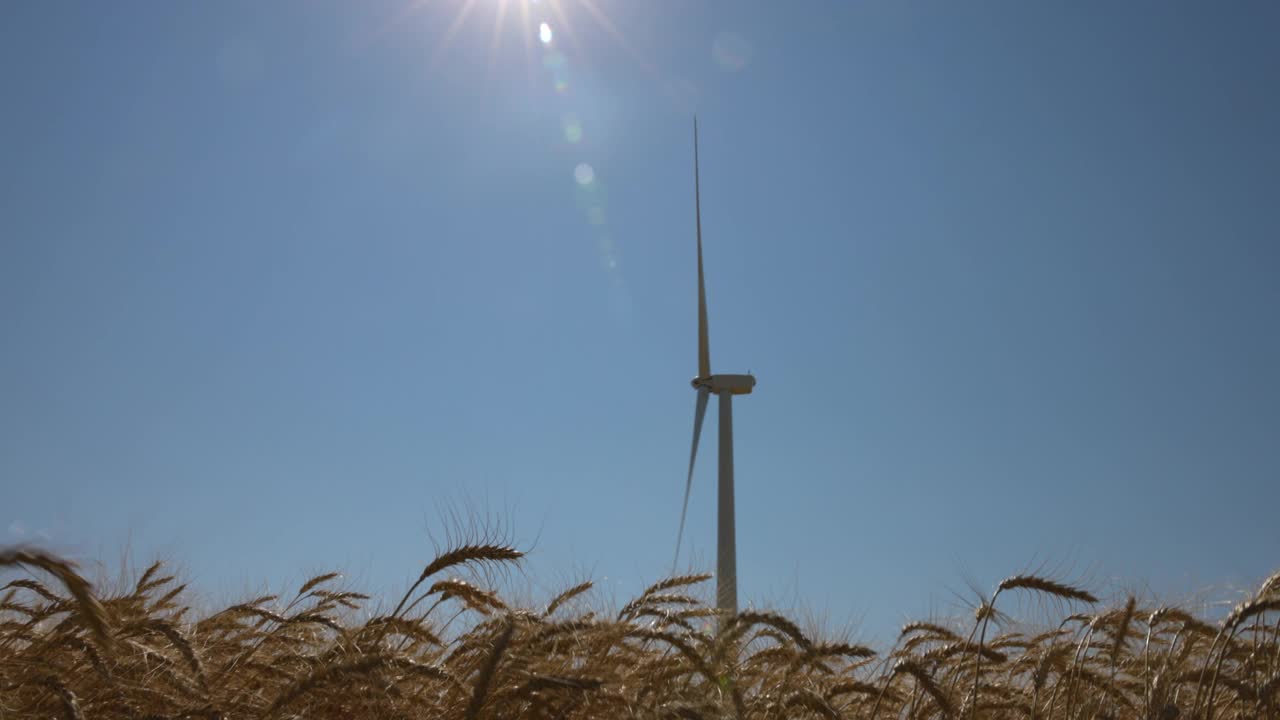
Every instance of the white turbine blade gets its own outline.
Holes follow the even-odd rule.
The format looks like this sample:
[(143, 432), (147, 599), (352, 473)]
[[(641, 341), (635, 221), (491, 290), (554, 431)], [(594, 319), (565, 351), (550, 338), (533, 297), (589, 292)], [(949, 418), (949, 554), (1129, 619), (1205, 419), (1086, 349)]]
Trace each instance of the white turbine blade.
[(710, 376), (709, 346), (707, 313), (704, 277), (702, 243), (700, 217), (700, 189), (698, 155), (697, 124), (695, 115), (694, 122), (695, 179), (695, 199), (697, 250), (698, 291), (698, 378), (706, 378)]
[(702, 423), (704, 418), (710, 392), (709, 387), (703, 386), (698, 391), (695, 413), (692, 446), (685, 493), (679, 527), (675, 555), (673, 561), (672, 574), (674, 575), (678, 560), (684, 525), (686, 520), (687, 508), (691, 490), (692, 478)]

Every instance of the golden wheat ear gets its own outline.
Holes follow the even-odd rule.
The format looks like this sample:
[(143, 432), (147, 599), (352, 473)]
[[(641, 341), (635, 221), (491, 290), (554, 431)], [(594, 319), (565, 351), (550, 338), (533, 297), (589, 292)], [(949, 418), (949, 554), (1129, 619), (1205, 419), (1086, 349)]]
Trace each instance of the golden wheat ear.
[(701, 573), (669, 577), (662, 580), (646, 588), (641, 597), (664, 592), (671, 589), (699, 584), (711, 579), (713, 576), (708, 573)]
[(478, 543), (461, 545), (438, 555), (426, 566), (418, 578), (404, 595), (391, 614), (392, 618), (399, 616), (419, 586), (430, 577), (448, 568), (470, 564), (491, 565), (518, 562), (526, 554), (510, 545), (494, 543)]
[(549, 602), (543, 614), (543, 617), (550, 617), (558, 609), (570, 600), (590, 590), (595, 584), (590, 581), (586, 581), (569, 588), (559, 594)]
[(463, 603), (465, 607), (484, 615), (489, 615), (496, 610), (506, 610), (507, 606), (494, 592), (485, 590), (458, 579), (436, 581), (426, 593), (427, 596), (439, 593), (441, 600), (456, 599)]
[(328, 582), (334, 579), (341, 577), (341, 574), (337, 572), (329, 572), (312, 577), (301, 586), (297, 592), (297, 596), (302, 596), (320, 585)]
[(507, 563), (517, 561), (524, 557), (525, 553), (512, 546), (503, 544), (469, 544), (455, 548), (439, 555), (425, 567), (419, 579), (420, 582), (448, 568), (466, 564), (484, 564)]
[(0, 589), (7, 590), (15, 588), (25, 589), (41, 597), (51, 603), (63, 602), (63, 598), (59, 596), (37, 580), (32, 579), (22, 578), (10, 582)]
[(24, 566), (44, 571), (57, 578), (66, 588), (75, 601), (79, 618), (98, 642), (104, 646), (109, 646), (112, 640), (108, 625), (107, 614), (101, 603), (93, 596), (90, 583), (77, 573), (72, 564), (46, 552), (34, 549), (11, 549), (0, 551), (0, 567), (17, 566)]
[(1030, 590), (1069, 600), (1091, 603), (1098, 602), (1097, 597), (1085, 590), (1061, 583), (1050, 579), (1032, 575), (1016, 575), (1003, 580), (997, 588), (997, 592), (1019, 589)]
[(796, 625), (786, 618), (776, 613), (760, 611), (744, 611), (734, 616), (730, 621), (725, 633), (726, 637), (738, 637), (750, 627), (756, 625), (765, 625), (782, 633), (788, 637), (799, 647), (807, 652), (812, 648), (813, 644)]

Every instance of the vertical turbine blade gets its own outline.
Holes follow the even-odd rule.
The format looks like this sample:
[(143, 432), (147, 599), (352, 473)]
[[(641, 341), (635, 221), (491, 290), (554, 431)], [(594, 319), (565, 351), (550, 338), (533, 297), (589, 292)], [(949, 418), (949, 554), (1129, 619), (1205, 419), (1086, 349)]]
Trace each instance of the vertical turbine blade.
[(686, 517), (691, 488), (694, 467), (702, 423), (704, 418), (710, 392), (708, 387), (702, 386), (698, 391), (695, 413), (692, 446), (686, 486), (676, 545), (675, 556), (673, 560), (672, 574), (675, 575)]
[(698, 154), (697, 123), (695, 115), (694, 122), (695, 179), (695, 201), (697, 245), (698, 297), (698, 378), (705, 378), (710, 376), (709, 346), (707, 313), (704, 277), (702, 243), (700, 217), (700, 190)]

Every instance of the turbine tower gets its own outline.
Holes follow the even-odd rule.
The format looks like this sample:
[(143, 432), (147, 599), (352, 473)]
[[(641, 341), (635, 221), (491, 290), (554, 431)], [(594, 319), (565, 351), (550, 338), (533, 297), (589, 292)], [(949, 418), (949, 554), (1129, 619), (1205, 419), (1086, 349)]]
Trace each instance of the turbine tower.
[(732, 408), (732, 396), (752, 393), (756, 380), (751, 374), (712, 374), (710, 365), (706, 297), (704, 277), (700, 212), (700, 192), (696, 116), (694, 122), (695, 200), (697, 250), (698, 302), (698, 372), (691, 384), (697, 392), (691, 453), (676, 549), (677, 562), (686, 516), (701, 428), (710, 395), (715, 393), (719, 399), (719, 455), (716, 596), (718, 609), (733, 615), (737, 610), (737, 590), (735, 530)]

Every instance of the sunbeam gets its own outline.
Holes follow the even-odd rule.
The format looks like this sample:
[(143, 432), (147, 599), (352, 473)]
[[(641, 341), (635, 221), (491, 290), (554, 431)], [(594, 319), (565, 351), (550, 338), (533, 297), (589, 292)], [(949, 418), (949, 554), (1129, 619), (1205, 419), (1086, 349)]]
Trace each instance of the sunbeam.
[(522, 20), (521, 35), (523, 42), (525, 58), (525, 65), (528, 83), (531, 88), (534, 84), (535, 80), (533, 49), (533, 41), (532, 30), (530, 26), (530, 17), (529, 4), (527, 0), (520, 0), (520, 4)]
[(431, 68), (435, 68), (440, 58), (450, 45), (457, 32), (461, 27), (475, 4), (475, 0), (464, 0), (464, 1), (433, 53), (429, 64)]
[(485, 76), (487, 85), (495, 67), (502, 43), (502, 34), (505, 16), (507, 10), (508, 0), (498, 0), (498, 5), (494, 21), (490, 43)]
[(582, 45), (578, 39), (568, 15), (563, 9), (559, 0), (549, 0), (549, 4), (555, 16), (557, 27), (563, 30), (563, 34), (567, 38), (570, 49), (580, 56), (584, 54)]
[(593, 0), (577, 0), (583, 6), (593, 19), (612, 39), (621, 48), (648, 74), (661, 84), (665, 82), (655, 65), (643, 58), (640, 54), (618, 29), (605, 13), (599, 8)]

